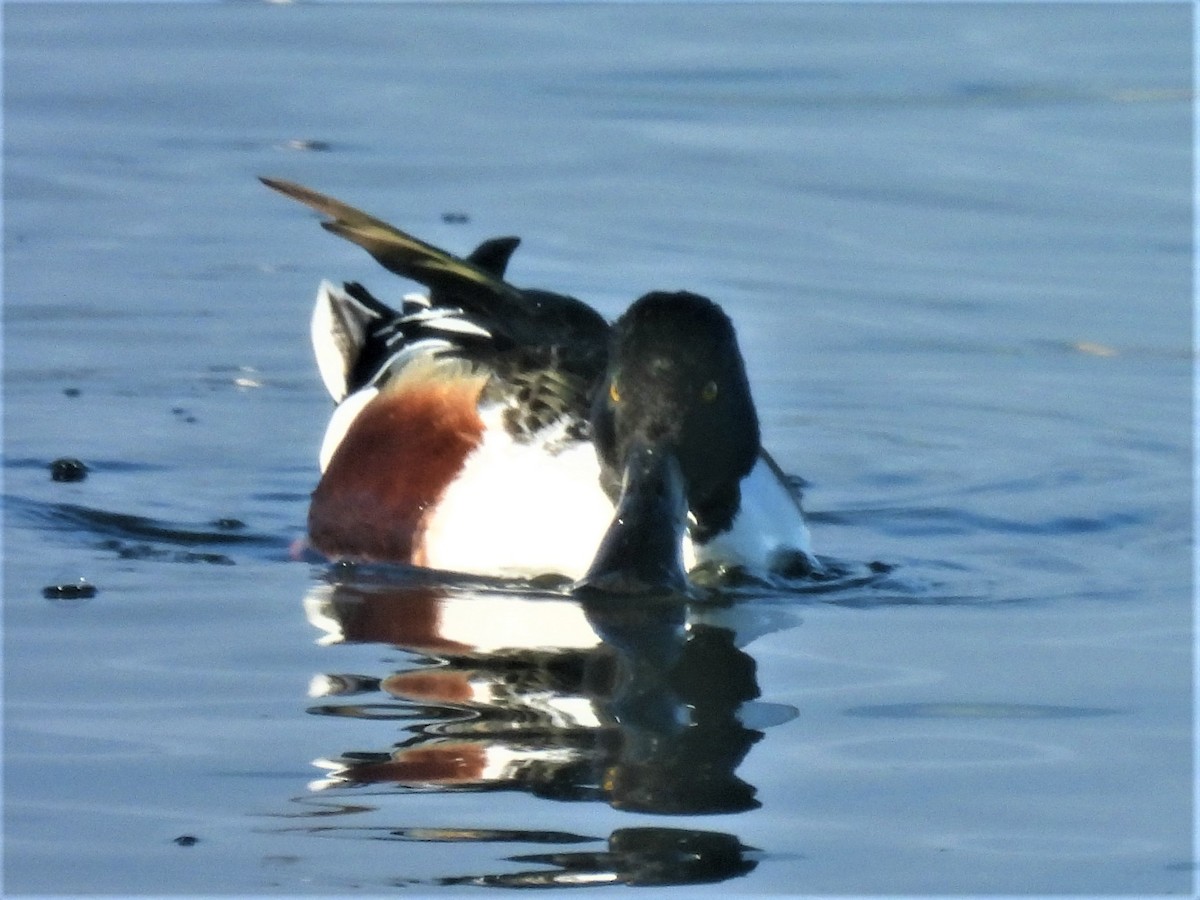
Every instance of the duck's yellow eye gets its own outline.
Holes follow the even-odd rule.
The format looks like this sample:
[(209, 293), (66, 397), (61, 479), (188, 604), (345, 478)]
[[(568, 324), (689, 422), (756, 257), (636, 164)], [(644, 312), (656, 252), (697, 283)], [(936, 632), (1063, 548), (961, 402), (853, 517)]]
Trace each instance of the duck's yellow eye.
[(610, 382), (609, 393), (610, 400), (614, 403), (619, 403), (621, 398), (617, 383), (614, 378), (614, 380)]
[(718, 395), (719, 391), (716, 381), (708, 381), (702, 388), (700, 394), (701, 400), (707, 403), (714, 401)]

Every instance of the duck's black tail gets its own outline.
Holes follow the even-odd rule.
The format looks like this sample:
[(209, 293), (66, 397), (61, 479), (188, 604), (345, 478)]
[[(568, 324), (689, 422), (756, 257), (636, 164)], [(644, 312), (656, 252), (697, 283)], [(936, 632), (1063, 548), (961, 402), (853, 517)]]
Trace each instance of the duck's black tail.
[(472, 307), (514, 306), (519, 310), (526, 305), (521, 292), (503, 280), (503, 272), (520, 239), (513, 237), (496, 238), (484, 243), (466, 260), (425, 242), (338, 200), (292, 182), (263, 177), (261, 181), (269, 187), (330, 217), (322, 227), (362, 247), (388, 270), (422, 284), (433, 292), (460, 300), (470, 300)]
[(545, 291), (519, 289), (502, 279), (509, 260), (520, 241), (515, 237), (498, 237), (482, 243), (466, 260), (442, 250), (340, 201), (290, 181), (261, 177), (263, 184), (330, 217), (322, 226), (363, 248), (388, 270), (422, 284), (430, 290), (432, 306), (455, 306), (499, 340), (505, 335), (517, 347), (602, 338), (608, 329), (604, 318), (576, 298)]

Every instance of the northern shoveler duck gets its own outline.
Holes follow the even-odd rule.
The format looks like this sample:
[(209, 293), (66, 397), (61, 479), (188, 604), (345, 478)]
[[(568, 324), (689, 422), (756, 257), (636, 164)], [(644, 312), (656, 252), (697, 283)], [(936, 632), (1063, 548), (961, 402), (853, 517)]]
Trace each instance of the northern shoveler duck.
[(312, 336), (320, 373), (336, 405), (321, 448), (321, 477), (312, 498), (307, 524), (311, 546), (332, 558), (399, 562), (459, 572), (507, 576), (558, 573), (602, 590), (686, 589), (686, 572), (699, 565), (807, 575), (819, 571), (797, 495), (760, 444), (760, 428), (732, 323), (714, 302), (690, 292), (652, 292), (640, 298), (612, 324), (575, 297), (510, 285), (503, 276), (519, 238), (489, 239), (464, 259), (431, 246), (344, 203), (291, 182), (264, 178), (264, 184), (328, 216), (322, 226), (364, 248), (388, 270), (426, 286), (429, 295), (409, 294), (395, 311), (356, 283), (321, 283), (312, 320)]

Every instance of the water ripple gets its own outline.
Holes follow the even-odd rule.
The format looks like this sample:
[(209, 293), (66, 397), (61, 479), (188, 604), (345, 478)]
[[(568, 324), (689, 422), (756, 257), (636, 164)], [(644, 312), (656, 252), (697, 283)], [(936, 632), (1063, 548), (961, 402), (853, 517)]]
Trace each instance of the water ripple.
[(984, 532), (1003, 534), (1041, 536), (1097, 533), (1144, 524), (1144, 517), (1132, 512), (1118, 512), (1102, 516), (1059, 516), (1036, 520), (1021, 520), (980, 514), (950, 507), (859, 507), (851, 509), (815, 512), (809, 515), (811, 522), (829, 525), (872, 526), (887, 534), (898, 536), (921, 536), (960, 535)]
[(195, 551), (190, 548), (215, 547), (219, 548), (250, 547), (286, 551), (288, 542), (286, 537), (248, 530), (242, 521), (230, 518), (217, 518), (205, 523), (180, 523), (70, 503), (47, 503), (4, 494), (3, 504), (7, 513), (34, 528), (103, 539), (98, 545), (103, 549), (114, 551), (123, 558), (166, 561), (232, 564), (233, 560), (221, 553)]

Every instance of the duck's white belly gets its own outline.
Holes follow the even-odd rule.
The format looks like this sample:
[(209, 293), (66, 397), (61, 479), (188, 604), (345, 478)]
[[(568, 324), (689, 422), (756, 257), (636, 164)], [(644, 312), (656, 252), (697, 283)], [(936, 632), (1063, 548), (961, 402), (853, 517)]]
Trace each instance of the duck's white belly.
[(488, 575), (529, 576), (555, 572), (577, 580), (586, 572), (611, 521), (615, 509), (599, 484), (599, 466), (593, 446), (576, 442), (552, 456), (540, 445), (516, 443), (502, 428), (488, 428), (481, 443), (465, 460), (462, 472), (448, 487), (427, 522), (423, 543), (427, 565), (439, 569)]

